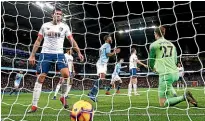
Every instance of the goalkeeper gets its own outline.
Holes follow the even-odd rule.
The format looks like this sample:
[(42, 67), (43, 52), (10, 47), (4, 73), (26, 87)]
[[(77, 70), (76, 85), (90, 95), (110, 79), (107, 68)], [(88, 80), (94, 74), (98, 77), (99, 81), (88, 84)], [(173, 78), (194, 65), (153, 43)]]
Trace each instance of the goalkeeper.
[(156, 28), (154, 32), (154, 34), (156, 41), (151, 44), (150, 46), (150, 50), (149, 65), (152, 70), (157, 72), (159, 75), (159, 83), (158, 90), (159, 100), (160, 106), (173, 106), (183, 101), (187, 100), (187, 101), (195, 106), (197, 106), (197, 102), (196, 101), (193, 97), (191, 93), (192, 92), (187, 91), (184, 95), (176, 97), (171, 97), (170, 93), (172, 90), (173, 89), (172, 84), (176, 81), (178, 80), (179, 76), (178, 70), (176, 65), (177, 61), (177, 56), (176, 47), (169, 41), (164, 38), (165, 32), (165, 28), (161, 26), (157, 28)]

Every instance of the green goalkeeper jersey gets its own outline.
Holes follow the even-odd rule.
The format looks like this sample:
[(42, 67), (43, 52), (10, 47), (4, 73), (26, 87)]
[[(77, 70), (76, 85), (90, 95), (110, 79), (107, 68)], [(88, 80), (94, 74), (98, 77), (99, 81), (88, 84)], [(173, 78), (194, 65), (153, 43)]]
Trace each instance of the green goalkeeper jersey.
[(171, 42), (167, 40), (162, 37), (161, 37), (150, 45), (150, 50), (149, 65), (151, 68), (156, 70), (156, 71), (159, 75), (163, 75), (171, 73), (175, 73), (178, 72), (176, 64), (177, 62), (177, 55), (176, 48)]

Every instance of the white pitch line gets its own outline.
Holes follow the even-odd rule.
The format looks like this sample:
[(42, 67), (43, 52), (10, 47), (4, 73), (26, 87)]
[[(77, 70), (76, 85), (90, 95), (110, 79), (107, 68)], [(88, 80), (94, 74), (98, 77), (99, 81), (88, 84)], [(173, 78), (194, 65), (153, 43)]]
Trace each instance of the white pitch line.
[[(147, 113), (143, 114), (145, 113), (142, 113), (138, 114), (130, 114), (128, 115), (135, 116), (148, 116)], [(152, 116), (162, 116), (166, 115), (167, 116), (167, 114), (150, 113), (149, 115)], [(168, 115), (173, 116), (187, 116), (187, 114), (180, 114), (176, 113), (178, 114), (168, 114)], [(11, 114), (10, 117), (17, 117), (24, 116), (23, 114)], [(110, 113), (105, 114), (101, 114), (97, 113), (99, 114), (94, 114), (94, 116), (109, 116), (109, 114)], [(113, 114), (111, 113), (110, 115), (115, 116), (127, 116), (127, 114)], [(54, 114), (44, 114), (43, 117), (51, 116), (54, 117), (58, 117)], [(188, 115), (195, 116), (205, 116), (205, 114), (201, 113), (202, 114), (190, 114)], [(37, 116), (41, 116), (41, 114), (28, 114), (25, 116), (33, 116), (33, 117)], [(59, 116), (69, 116), (69, 113), (68, 115), (66, 114), (59, 114)], [(8, 116), (7, 114), (3, 114), (0, 116)]]

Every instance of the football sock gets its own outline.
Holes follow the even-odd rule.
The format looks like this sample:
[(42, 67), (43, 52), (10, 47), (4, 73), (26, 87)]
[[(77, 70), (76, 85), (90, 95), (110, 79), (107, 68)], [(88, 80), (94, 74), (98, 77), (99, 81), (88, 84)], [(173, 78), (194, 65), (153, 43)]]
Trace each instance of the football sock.
[(39, 83), (38, 80), (35, 84), (33, 94), (32, 106), (36, 106), (37, 108), (37, 104), (40, 97), (42, 87), (42, 83)]
[(70, 92), (72, 85), (68, 85), (67, 88), (66, 96), (68, 96), (69, 91)]
[(131, 95), (132, 89), (132, 84), (129, 84), (128, 87), (128, 95)]
[(62, 87), (61, 85), (62, 89), (61, 97), (66, 97), (66, 93), (68, 88), (68, 83), (66, 78), (62, 83)]
[(111, 91), (110, 90), (112, 86), (111, 83), (107, 89), (107, 91)]
[(117, 88), (117, 90), (119, 90), (121, 86), (122, 82), (121, 84), (120, 82)]
[(177, 90), (179, 90), (179, 83), (177, 83)]
[(10, 95), (14, 92), (16, 91), (16, 89), (12, 89), (12, 92), (11, 90)]
[(102, 82), (99, 78), (97, 81), (95, 81), (93, 88), (91, 90), (91, 94), (96, 95), (98, 91), (98, 89)]
[(61, 85), (62, 84), (58, 84), (56, 87), (55, 93), (54, 96), (58, 96), (57, 95), (60, 89)]
[(134, 94), (137, 94), (137, 84), (133, 84), (134, 92)]
[(15, 89), (15, 95), (17, 95), (19, 90), (20, 89)]

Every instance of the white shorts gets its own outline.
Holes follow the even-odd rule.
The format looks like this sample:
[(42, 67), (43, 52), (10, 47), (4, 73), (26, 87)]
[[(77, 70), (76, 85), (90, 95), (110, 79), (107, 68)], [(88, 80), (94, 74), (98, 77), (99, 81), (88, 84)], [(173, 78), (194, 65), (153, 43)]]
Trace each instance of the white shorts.
[(96, 64), (97, 70), (97, 71), (98, 76), (101, 72), (102, 73), (106, 74), (107, 70), (107, 64), (102, 64), (98, 63)]
[(121, 77), (120, 79), (119, 75), (112, 75), (112, 77), (111, 82), (120, 81), (121, 81)]
[(15, 82), (14, 81), (14, 86), (18, 88), (20, 84)]

